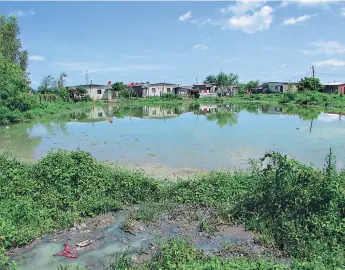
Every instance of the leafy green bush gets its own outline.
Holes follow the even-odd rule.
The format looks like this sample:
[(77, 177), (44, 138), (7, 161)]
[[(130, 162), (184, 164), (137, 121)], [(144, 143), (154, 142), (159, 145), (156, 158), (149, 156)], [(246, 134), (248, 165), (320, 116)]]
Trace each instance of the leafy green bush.
[(111, 169), (97, 162), (89, 153), (78, 151), (71, 152), (59, 150), (51, 153), (34, 165), (26, 165), (5, 155), (0, 155), (0, 233), (5, 236), (6, 247), (26, 244), (32, 239), (47, 231), (71, 226), (78, 217), (91, 216), (118, 209), (125, 203), (133, 204), (149, 200), (157, 200), (160, 194), (160, 188), (155, 181), (139, 172), (130, 172), (119, 168)]
[(344, 263), (344, 244), (345, 224), (344, 220), (345, 212), (345, 195), (344, 191), (345, 173), (336, 171), (332, 154), (328, 155), (325, 169), (321, 171), (301, 164), (277, 153), (265, 155), (269, 158), (269, 164), (265, 170), (255, 169), (251, 175), (251, 185), (254, 192), (248, 192), (239, 200), (234, 208), (234, 216), (245, 222), (248, 228), (273, 236), (277, 246), (297, 258), (311, 260), (318, 260), (321, 264), (336, 267)]
[(6, 105), (10, 110), (18, 110), (22, 112), (24, 112), (30, 110), (34, 108), (39, 107), (39, 101), (37, 96), (36, 95), (32, 95), (25, 93), (19, 93), (18, 95), (10, 97), (2, 104)]

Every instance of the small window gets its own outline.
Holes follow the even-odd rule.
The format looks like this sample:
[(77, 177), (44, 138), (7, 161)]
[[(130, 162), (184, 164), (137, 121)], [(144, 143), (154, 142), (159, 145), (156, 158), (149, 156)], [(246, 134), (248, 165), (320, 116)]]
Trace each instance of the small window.
[(98, 89), (97, 92), (97, 94), (102, 94), (102, 90), (100, 89)]
[(156, 110), (153, 110), (152, 113), (152, 115), (156, 115)]
[(171, 92), (171, 88), (167, 88), (167, 92)]
[(152, 88), (152, 93), (156, 93), (156, 88)]
[(169, 109), (167, 112), (167, 115), (170, 115), (171, 113), (171, 111)]
[[(102, 112), (99, 112), (98, 115), (98, 117), (102, 117)], [(100, 89), (99, 91), (101, 91)]]

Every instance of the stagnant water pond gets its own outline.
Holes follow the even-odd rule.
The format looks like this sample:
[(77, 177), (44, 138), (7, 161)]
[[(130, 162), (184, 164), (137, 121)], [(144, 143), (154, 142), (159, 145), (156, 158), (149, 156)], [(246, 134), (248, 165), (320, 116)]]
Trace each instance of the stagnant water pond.
[(135, 106), (108, 105), (101, 107), (94, 107), (80, 112), (68, 113), (53, 120), (42, 119), (37, 121), (0, 128), (0, 151), (8, 150), (22, 159), (32, 161), (45, 156), (50, 149), (62, 148), (70, 150), (81, 149), (89, 152), (99, 160), (142, 168), (149, 172), (160, 172), (162, 176), (168, 176), (167, 171), (175, 175), (202, 170), (243, 168), (247, 167), (249, 158), (261, 158), (266, 151), (273, 150), (297, 159), (303, 163), (323, 167), (325, 157), (331, 146), (337, 158), (337, 168), (344, 168), (345, 122), (339, 115), (322, 112), (316, 109), (308, 108), (234, 104), (228, 105), (185, 105), (178, 106)]

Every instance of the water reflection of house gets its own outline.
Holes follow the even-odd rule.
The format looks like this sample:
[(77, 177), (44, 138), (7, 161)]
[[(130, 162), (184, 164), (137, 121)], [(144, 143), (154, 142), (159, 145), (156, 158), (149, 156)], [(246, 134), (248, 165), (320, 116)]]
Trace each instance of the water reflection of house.
[(273, 106), (271, 107), (267, 110), (267, 114), (283, 114), (283, 111), (281, 107), (277, 106)]
[(207, 113), (212, 113), (216, 112), (216, 111), (218, 107), (217, 105), (204, 105), (200, 104), (200, 108), (199, 108), (202, 112)]
[(103, 121), (113, 116), (113, 107), (109, 106), (107, 107), (95, 107), (89, 110), (81, 112), (76, 112), (72, 114), (72, 118), (71, 121), (76, 122), (92, 122)]
[(109, 106), (107, 107), (94, 107), (89, 114), (89, 118), (91, 119), (108, 118), (113, 116), (113, 107)]
[(144, 106), (143, 109), (143, 118), (169, 118), (178, 117), (179, 115), (177, 108), (170, 108), (154, 107)]

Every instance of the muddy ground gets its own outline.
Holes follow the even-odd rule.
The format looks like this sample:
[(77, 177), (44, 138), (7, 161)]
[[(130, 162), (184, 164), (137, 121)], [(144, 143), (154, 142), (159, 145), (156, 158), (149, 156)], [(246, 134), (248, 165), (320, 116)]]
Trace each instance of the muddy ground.
[[(54, 269), (61, 264), (81, 264), (88, 269), (106, 269), (110, 259), (114, 259), (114, 254), (124, 252), (128, 254), (134, 262), (139, 264), (151, 259), (159, 249), (159, 244), (172, 237), (180, 237), (189, 241), (197, 248), (210, 256), (219, 256), (230, 258), (239, 256), (253, 258), (268, 256), (274, 252), (272, 247), (268, 247), (261, 244), (259, 239), (252, 233), (245, 230), (244, 226), (237, 226), (223, 221), (216, 216), (214, 209), (203, 207), (174, 206), (159, 213), (159, 206), (155, 214), (146, 206), (135, 206), (115, 213), (110, 213), (85, 220), (79, 224), (75, 224), (72, 228), (41, 237), (28, 246), (14, 250), (10, 254), (12, 259), (20, 263), (19, 269)], [(72, 246), (73, 252), (77, 255), (78, 259), (69, 259), (51, 256), (57, 252), (62, 251), (64, 242)], [(86, 240), (90, 240), (90, 244), (84, 247), (78, 247), (77, 244)]]

